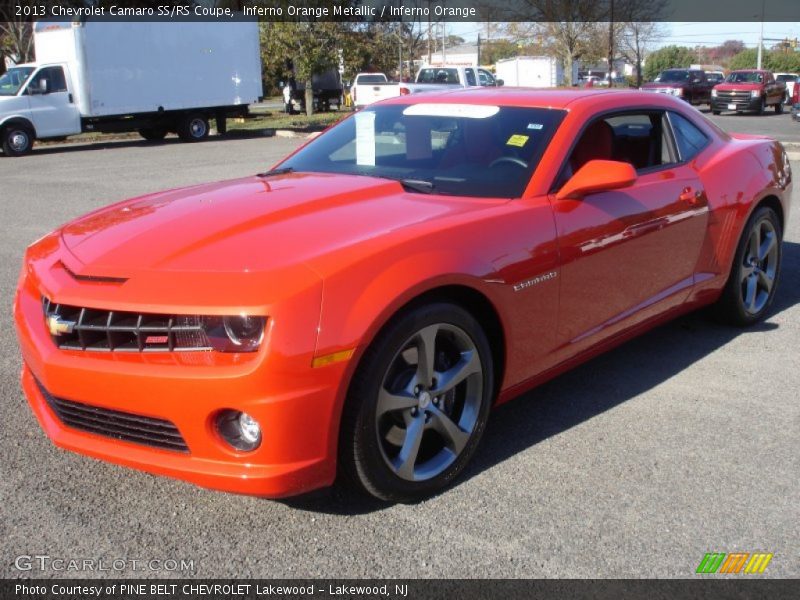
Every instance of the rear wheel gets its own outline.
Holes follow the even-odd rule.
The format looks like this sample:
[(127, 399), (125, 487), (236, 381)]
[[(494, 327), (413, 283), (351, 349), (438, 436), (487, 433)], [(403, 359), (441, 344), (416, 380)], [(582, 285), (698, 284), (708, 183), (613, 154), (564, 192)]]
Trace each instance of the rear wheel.
[(782, 232), (779, 220), (774, 210), (768, 207), (761, 207), (755, 211), (747, 223), (737, 248), (728, 282), (717, 304), (719, 315), (727, 322), (738, 325), (750, 325), (764, 318), (774, 298), (780, 274)]
[(177, 130), (178, 135), (181, 140), (187, 142), (192, 142), (205, 140), (209, 134), (209, 121), (203, 114), (196, 113), (184, 116), (180, 121)]
[(24, 155), (30, 152), (33, 146), (34, 138), (34, 133), (29, 127), (22, 125), (11, 125), (2, 130), (2, 147), (3, 151), (6, 156), (15, 157)]
[(150, 127), (148, 128), (142, 128), (138, 131), (141, 137), (148, 141), (159, 141), (163, 140), (167, 136), (167, 132), (166, 128), (160, 127)]
[(485, 428), (493, 396), (493, 370), (488, 340), (475, 318), (461, 307), (445, 303), (435, 303), (409, 311), (396, 318), (378, 337), (365, 354), (354, 378), (343, 417), (340, 464), (347, 475), (360, 487), (377, 498), (399, 502), (417, 501), (444, 488), (461, 472), (474, 453)]
[(778, 114), (782, 114), (783, 110), (783, 102), (781, 101), (775, 105), (775, 113)]

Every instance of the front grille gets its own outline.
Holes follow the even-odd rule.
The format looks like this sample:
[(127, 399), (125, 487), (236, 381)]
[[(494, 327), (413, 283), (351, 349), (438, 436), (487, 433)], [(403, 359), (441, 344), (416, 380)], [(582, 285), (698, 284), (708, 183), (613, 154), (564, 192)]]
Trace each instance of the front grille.
[(740, 104), (744, 105), (749, 104), (751, 97), (751, 93), (748, 91), (717, 91), (717, 97), (718, 101), (722, 102)]
[(46, 324), (54, 342), (59, 348), (67, 350), (149, 352), (190, 351), (211, 350), (203, 320), (201, 316), (172, 315), (118, 311), (100, 310), (53, 303), (43, 296), (42, 301)]
[(38, 387), (51, 409), (66, 426), (79, 430), (111, 438), (178, 452), (188, 452), (188, 448), (181, 434), (172, 422), (164, 420), (94, 406), (54, 397), (36, 380)]

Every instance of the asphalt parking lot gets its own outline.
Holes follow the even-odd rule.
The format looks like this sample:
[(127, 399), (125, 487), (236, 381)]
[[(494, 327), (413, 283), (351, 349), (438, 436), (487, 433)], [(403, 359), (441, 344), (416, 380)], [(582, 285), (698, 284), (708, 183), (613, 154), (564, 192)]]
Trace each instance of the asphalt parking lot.
[[(5, 350), (0, 355), (0, 576), (172, 576), (176, 572), (63, 572), (16, 569), (16, 557), (30, 555), (83, 559), (191, 560), (195, 569), (179, 574), (212, 577), (691, 577), (706, 552), (760, 551), (775, 553), (764, 577), (800, 577), (800, 246), (800, 185), (794, 192), (795, 208), (786, 233), (782, 282), (771, 317), (758, 327), (741, 331), (717, 325), (702, 315), (691, 315), (651, 332), (544, 385), (494, 412), (477, 458), (455, 488), (418, 505), (385, 506), (335, 490), (281, 502), (217, 493), (61, 451), (48, 442), (18, 389), (20, 363), (10, 314), (13, 292), (24, 246), (64, 221), (109, 202), (160, 189), (250, 174), (266, 168), (297, 145), (298, 140), (260, 137), (185, 145), (172, 142), (151, 146), (139, 141), (50, 146), (22, 159), (0, 158), (0, 258), (0, 342)], [(778, 134), (800, 131), (787, 117), (722, 117), (714, 119), (724, 127), (761, 133), (774, 122)]]

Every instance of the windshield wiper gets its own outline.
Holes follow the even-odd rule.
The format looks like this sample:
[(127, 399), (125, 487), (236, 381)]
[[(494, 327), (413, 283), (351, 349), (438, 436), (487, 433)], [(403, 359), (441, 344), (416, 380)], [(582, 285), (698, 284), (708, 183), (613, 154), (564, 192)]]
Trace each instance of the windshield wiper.
[(409, 190), (429, 194), (434, 192), (435, 186), (432, 182), (424, 180), (414, 179), (400, 179), (399, 181), (403, 187)]
[(280, 175), (290, 173), (295, 170), (291, 167), (282, 167), (267, 171), (262, 173), (259, 173), (255, 176), (263, 178)]

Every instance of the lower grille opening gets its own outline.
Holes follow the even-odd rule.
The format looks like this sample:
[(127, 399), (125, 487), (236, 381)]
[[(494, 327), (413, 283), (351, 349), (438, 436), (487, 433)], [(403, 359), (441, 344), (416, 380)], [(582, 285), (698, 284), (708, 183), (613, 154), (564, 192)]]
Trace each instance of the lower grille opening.
[(188, 453), (188, 448), (181, 434), (171, 421), (93, 406), (52, 396), (37, 379), (37, 386), (55, 415), (67, 426), (79, 430), (111, 438), (173, 451)]

